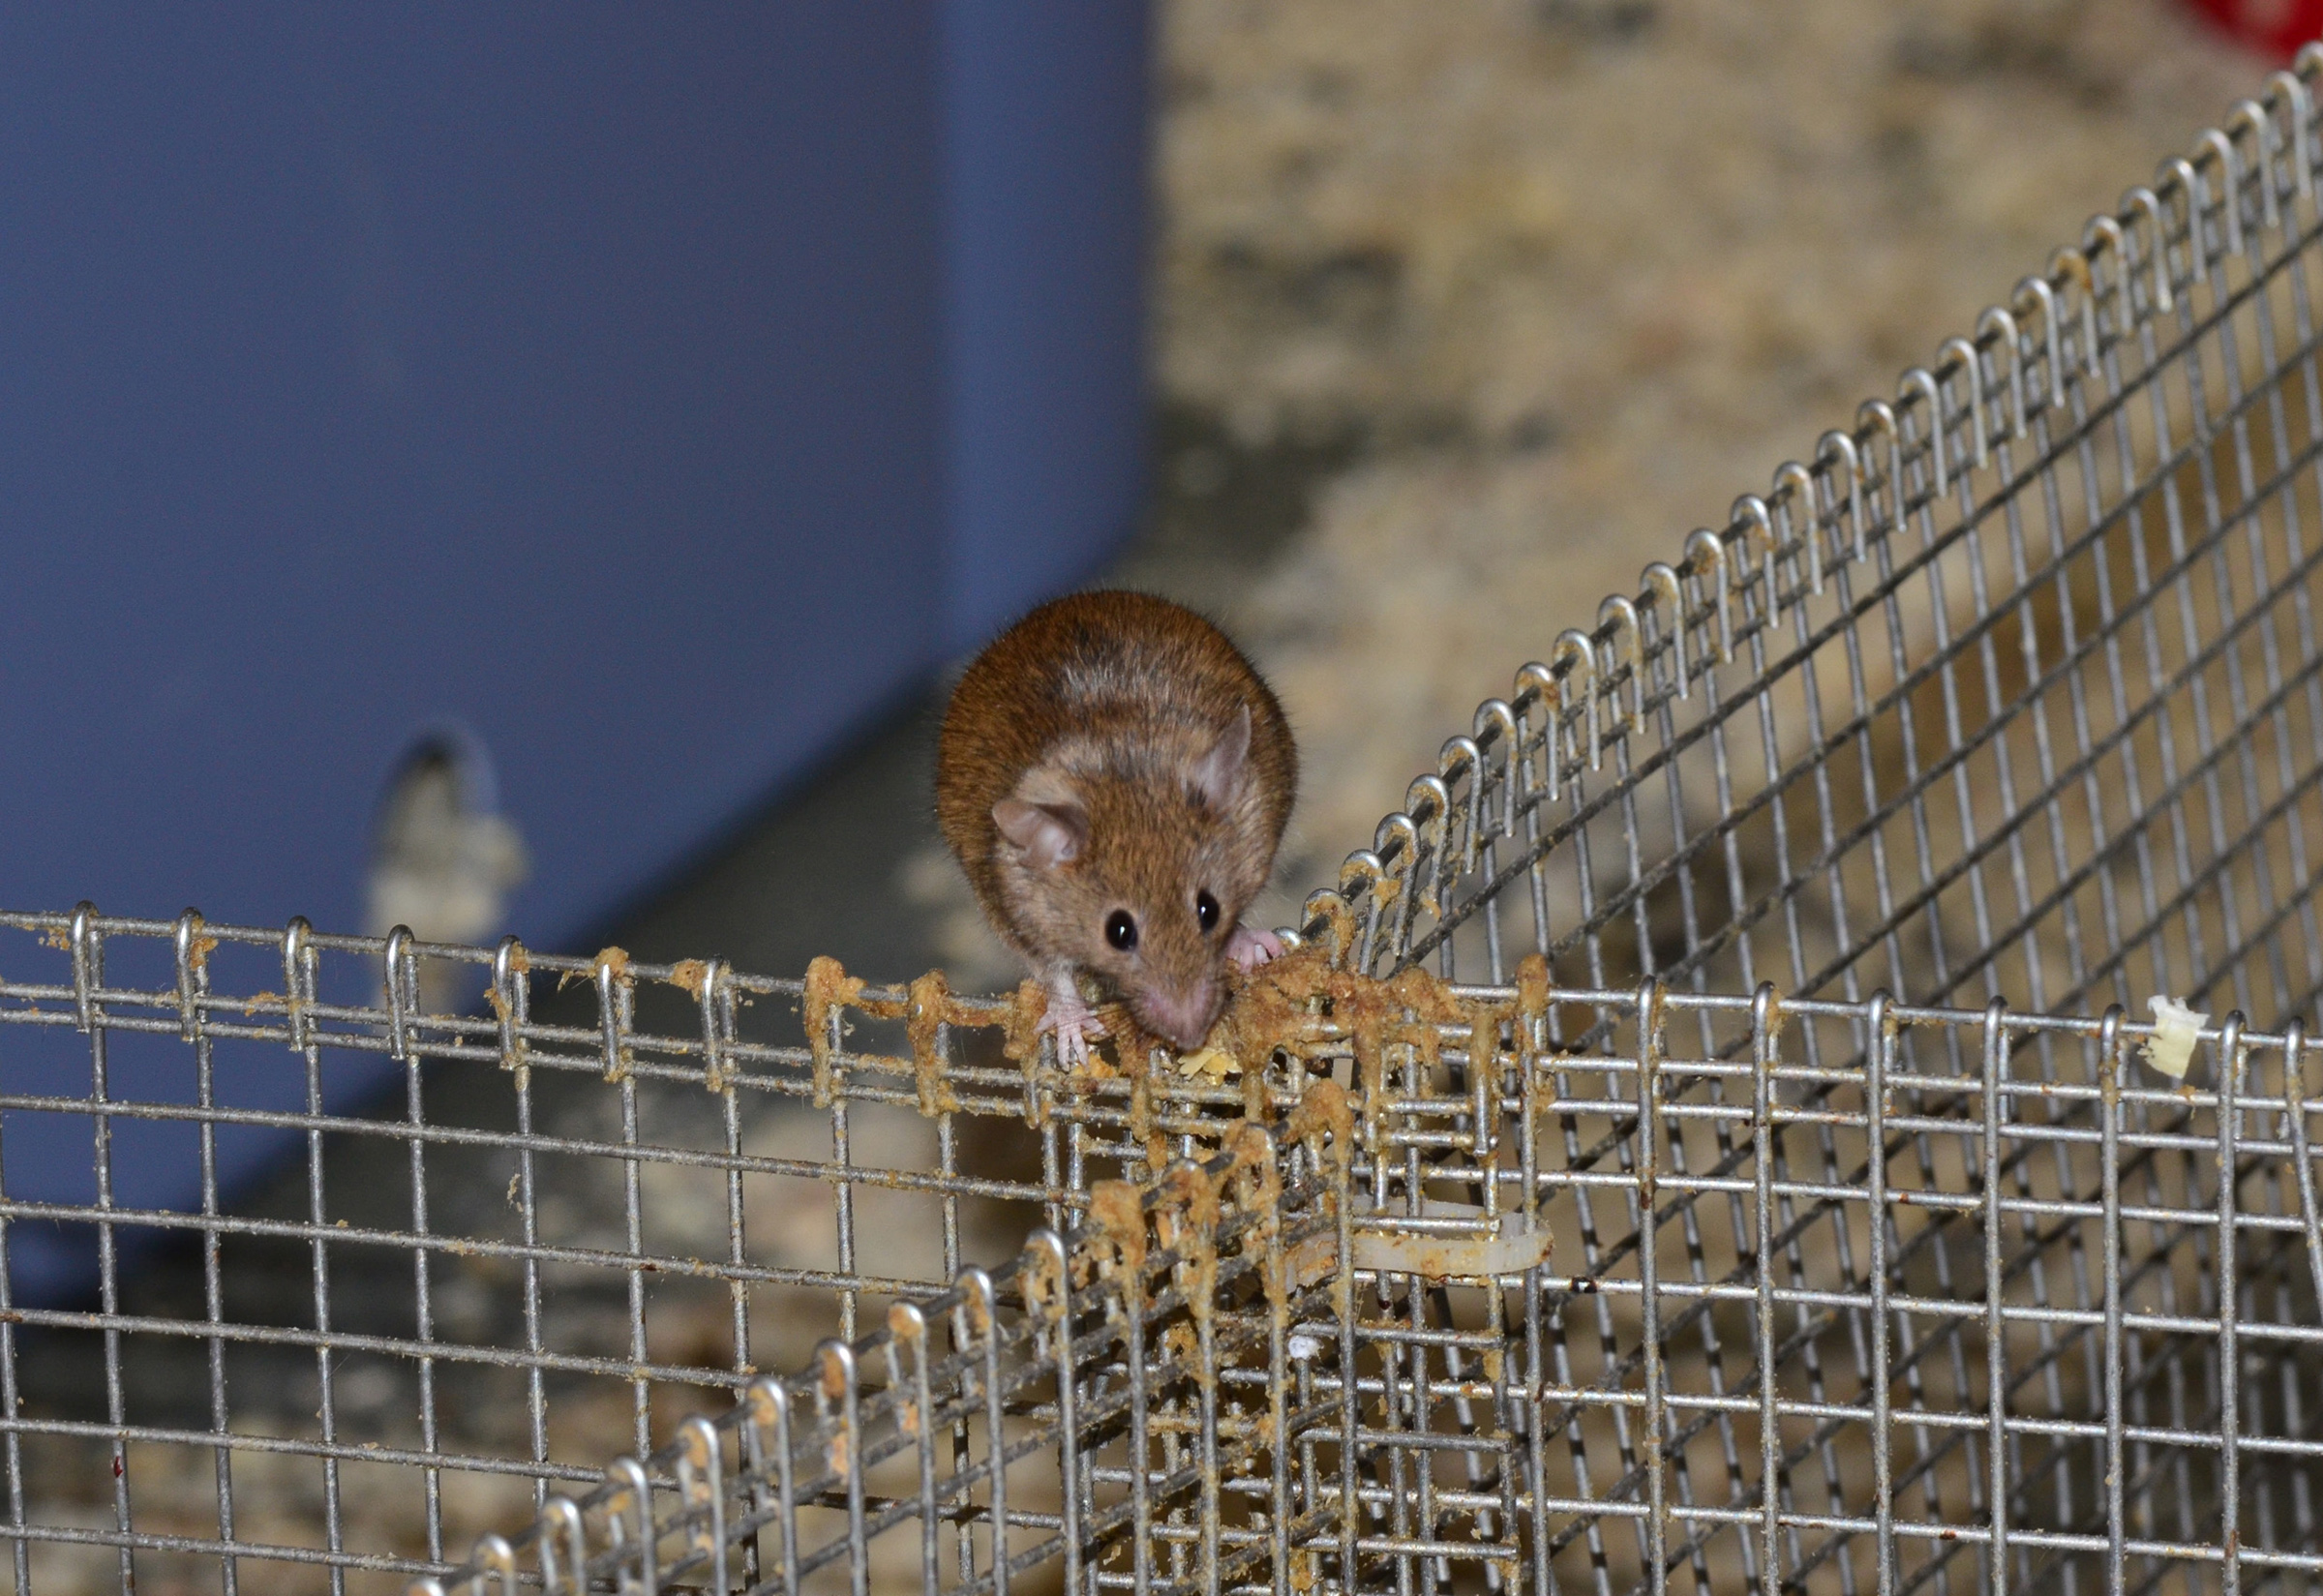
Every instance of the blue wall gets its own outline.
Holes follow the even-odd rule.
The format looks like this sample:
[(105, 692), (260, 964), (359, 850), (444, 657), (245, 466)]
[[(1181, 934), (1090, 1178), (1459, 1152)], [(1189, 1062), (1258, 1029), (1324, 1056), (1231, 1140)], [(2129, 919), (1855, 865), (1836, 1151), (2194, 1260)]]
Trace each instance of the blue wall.
[[(811, 768), (814, 759), (1020, 608), (1089, 574), (1131, 528), (1141, 470), (1146, 33), (1136, 1), (896, 0), (896, 4), (14, 6), (0, 15), (0, 904), (169, 916), (191, 903), (219, 920), (355, 928), (381, 786), (418, 738), (452, 726), (483, 747), (534, 862), (508, 927), (539, 946), (569, 946)], [(8, 1191), (65, 1196), (88, 1183), (88, 1148), (9, 1139)], [(156, 1166), (121, 1201), (186, 1201), (185, 1182)], [(15, 1066), (9, 1090), (86, 1091), (86, 1056), (45, 1086)]]
[(0, 703), (0, 902), (166, 915), (194, 902), (217, 918), (352, 925), (379, 786), (413, 740), (447, 720), (473, 730), (537, 861), (512, 927), (535, 941), (570, 940), (740, 817), (940, 659), (1099, 563), (1132, 522), (1139, 472), (1144, 36), (1138, 6), (955, 4), (841, 7), (7, 8), (0, 21), (0, 634), (9, 640)]
[(1146, 269), (1147, 39), (1139, 4), (1012, 4), (950, 0), (947, 15), (947, 264), (952, 311), (948, 322), (950, 570), (948, 642), (964, 652), (1022, 610), (1091, 571), (1103, 552), (1080, 529), (1101, 525), (1125, 527), (1139, 498), (1146, 412), (1141, 382), (1123, 376), (1141, 368), (1145, 335), (1141, 287)]

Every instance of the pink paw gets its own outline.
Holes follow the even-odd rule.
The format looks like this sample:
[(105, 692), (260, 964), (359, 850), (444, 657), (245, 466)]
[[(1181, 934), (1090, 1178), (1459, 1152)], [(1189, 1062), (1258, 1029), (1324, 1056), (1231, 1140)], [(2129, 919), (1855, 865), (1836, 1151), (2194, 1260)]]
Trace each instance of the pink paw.
[(1061, 996), (1052, 988), (1049, 1004), (1039, 1029), (1054, 1033), (1058, 1063), (1068, 1069), (1085, 1069), (1092, 1061), (1090, 1041), (1102, 1039), (1106, 1034), (1104, 1027), (1074, 990), (1070, 996)]
[(1283, 949), (1280, 938), (1271, 931), (1253, 930), (1247, 925), (1239, 924), (1230, 935), (1226, 950), (1228, 958), (1245, 969), (1252, 968), (1282, 956)]

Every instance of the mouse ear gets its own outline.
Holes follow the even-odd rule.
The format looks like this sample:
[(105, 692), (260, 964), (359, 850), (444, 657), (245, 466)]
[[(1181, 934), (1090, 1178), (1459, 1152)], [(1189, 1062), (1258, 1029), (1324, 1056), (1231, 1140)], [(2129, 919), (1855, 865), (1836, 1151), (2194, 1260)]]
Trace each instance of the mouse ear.
[(1025, 854), (1028, 864), (1044, 871), (1076, 858), (1086, 844), (1088, 828), (1086, 810), (1072, 802), (1040, 803), (1012, 798), (996, 802), (991, 813), (1002, 836)]
[(1190, 774), (1191, 785), (1211, 807), (1222, 810), (1230, 808), (1243, 783), (1252, 737), (1252, 713), (1246, 703), (1210, 750), (1197, 761)]

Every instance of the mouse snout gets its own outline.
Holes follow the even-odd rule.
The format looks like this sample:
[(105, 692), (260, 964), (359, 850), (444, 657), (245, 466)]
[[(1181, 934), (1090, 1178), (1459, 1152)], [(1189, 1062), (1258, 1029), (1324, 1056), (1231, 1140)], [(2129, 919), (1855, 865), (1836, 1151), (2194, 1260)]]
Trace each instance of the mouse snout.
[(1203, 1042), (1222, 1005), (1222, 992), (1217, 980), (1207, 979), (1182, 988), (1152, 988), (1132, 999), (1131, 1008), (1141, 1025), (1185, 1051), (1196, 1048)]

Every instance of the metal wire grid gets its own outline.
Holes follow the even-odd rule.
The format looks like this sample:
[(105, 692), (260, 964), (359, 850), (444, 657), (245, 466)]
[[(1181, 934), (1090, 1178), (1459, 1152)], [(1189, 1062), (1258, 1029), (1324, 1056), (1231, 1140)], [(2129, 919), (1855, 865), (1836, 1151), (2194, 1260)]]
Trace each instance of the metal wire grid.
[[(2072, 1008), (2175, 989), (2287, 1026), (2323, 978), (2304, 880), (2320, 725), (2305, 526), (2318, 514), (2310, 57), (2014, 296), (1926, 373), (1737, 513), (1491, 705), (1308, 918), (1359, 966), (1485, 974), (1492, 1024), (1357, 1058), (1328, 1028), (1281, 1079), (1218, 1087), (1161, 1076), (1078, 1084), (967, 1045), (1007, 1018), (996, 1006), (877, 992), (829, 1006), (811, 1047), (751, 1024), (806, 989), (720, 969), (591, 961), (74, 915), (6, 917), (64, 968), (0, 984), (12, 1056), (78, 1060), (79, 1083), (0, 1098), (0, 1133), (87, 1135), (96, 1186), (82, 1202), (0, 1201), (0, 1248), (43, 1223), (97, 1233), (94, 1308), (0, 1307), (0, 1364), (16, 1586), (326, 1572), (328, 1581), (443, 1570), (446, 1537), (596, 1479), (617, 1433), (643, 1457), (687, 1404), (955, 1276), (982, 1239), (1074, 1224), (1099, 1181), (1206, 1154), (1241, 1111), (1292, 1112), (1310, 1073), (1336, 1067), (1356, 1099), (1333, 1250), (1300, 1255), (1297, 1330), (1248, 1339), (1276, 1245), (1169, 1308), (1093, 1321), (1074, 1380), (1039, 1366), (1040, 1302), (994, 1298), (1027, 1368), (995, 1377), (974, 1276), (921, 1315), (961, 1320), (911, 1422), (952, 1431), (950, 1470), (876, 1488), (830, 1450), (895, 1329), (788, 1390), (839, 1491), (746, 1450), (757, 1430), (730, 1417), (644, 1488), (701, 1505), (706, 1471), (768, 1498), (712, 1492), (733, 1578), (788, 1581), (793, 1514), (837, 1513), (841, 1549), (799, 1578), (996, 1587), (990, 1525), (1027, 1581), (1071, 1547), (1088, 1586), (1619, 1586), (2001, 1589), (2033, 1578), (2226, 1588), (2316, 1566), (2306, 1405), (2313, 1402), (2314, 1226), (2299, 1039), (2224, 1033), (2210, 1092), (2124, 1086), (2117, 1024), (1888, 1009), (1868, 987)], [(108, 1159), (208, 1156), (220, 1135), (273, 1132), (305, 1143), (296, 1189), (239, 1202), (206, 1182), (198, 1214), (125, 1210), (107, 1199)], [(331, 1062), (359, 1050), (405, 1064), (402, 1119), (322, 1113)], [(495, 1000), (489, 1018), (420, 1012), (417, 963), (467, 964)], [(108, 1060), (143, 1046), (184, 1061), (174, 1100), (108, 1098)], [(287, 1057), (310, 1089), (303, 1115), (238, 1109), (233, 1082)], [(1003, 1507), (975, 1460), (978, 1418), (1044, 1467)], [(1100, 1305), (1129, 1268), (1117, 1221), (1071, 1247)], [(1554, 1275), (1500, 1268), (1501, 1218), (1557, 1238)], [(1434, 1230), (1487, 1250), (1470, 1271), (1394, 1250)], [(548, 978), (584, 982), (591, 1013), (538, 1018), (532, 993)], [(1064, 1534), (1069, 1518), (1128, 1500), (1107, 1550)], [(688, 1554), (662, 1535), (633, 1573), (649, 1584)], [(1529, 918), (1533, 998), (1504, 988)], [(123, 1261), (154, 1235), (189, 1243), (134, 1271)], [(1071, 1422), (1118, 1397), (1120, 1438)], [(1158, 1232), (1152, 1270), (1204, 1267)], [(848, 1024), (888, 1027), (889, 1049), (846, 1043)]]
[[(16, 1590), (198, 1583), (400, 1587), (408, 1576), (449, 1568), (445, 1551), (537, 1508), (551, 1488), (596, 1481), (611, 1451), (650, 1452), (689, 1411), (807, 1356), (820, 1337), (855, 1338), (896, 1301), (941, 1290), (974, 1256), (1009, 1257), (1033, 1224), (1069, 1228), (1106, 1177), (1149, 1178), (1192, 1131), (1245, 1112), (1252, 1083), (1081, 1081), (1000, 1054), (1010, 1003), (943, 993), (940, 982), (866, 990), (748, 976), (715, 962), (649, 967), (611, 949), (590, 960), (377, 939), (98, 916), (97, 912), (0, 916), (0, 1417)], [(9, 1154), (36, 1137), (88, 1149), (85, 1189), (33, 1194), (9, 1182)], [(90, 1286), (80, 1301), (29, 1301), (17, 1290), (28, 1248), (84, 1242)], [(372, 1113), (326, 1111), (333, 1073), (384, 1055), (401, 1064), (403, 1093)], [(220, 1189), (218, 1149), (233, 1136), (272, 1138), (290, 1158), (281, 1182), (250, 1192)], [(117, 1200), (121, 1170), (160, 1159), (200, 1174), (197, 1199), (182, 1211)], [(251, 1107), (259, 1084), (287, 1070), (304, 1086), (301, 1112)], [(432, 1012), (417, 1001), (427, 988), (485, 993), (483, 1012)]]
[(1735, 504), (1731, 525), (1691, 534), (1681, 566), (1650, 565), (1636, 598), (1614, 597), (1477, 714), (1308, 917), (1352, 916), (1358, 961), (1374, 970), (1423, 959), (1445, 974), (1501, 982), (1522, 951), (1545, 953), (1560, 982), (1606, 987), (1653, 975), (1693, 991), (1865, 994), (1880, 985), (1921, 1001), (2086, 1011), (2170, 991), (2271, 1024), (2308, 1010), (2323, 980), (2323, 939), (2305, 885), (2315, 846), (2323, 705), (2314, 617), (2323, 415), (2317, 369), (2315, 140), (2308, 86), (2323, 58), (2314, 48), (2228, 119), (2067, 250), (1883, 400)]
[[(489, 1540), (464, 1576), (477, 1589), (537, 1574), (547, 1588), (1002, 1591), (1412, 1589), (1795, 1590), (2221, 1589), (2323, 1576), (2315, 1490), (2323, 1483), (2323, 1341), (2307, 1039), (2218, 1031), (2189, 1090), (2133, 1063), (2137, 1026), (2043, 1016), (1669, 993), (1567, 992), (1463, 988), (1465, 1013), (1424, 1044), (1415, 1026), (1367, 1038), (1321, 1023), (1300, 1056), (1312, 1080), (1347, 1080), (1341, 1115), (1314, 1086), (1277, 1136), (1226, 1124), (1229, 1151), (1109, 1201), (1068, 1242), (1042, 1231), (1013, 1267), (890, 1314), (888, 1330), (751, 1389), (738, 1407), (543, 1515), (514, 1542)], [(1603, 1015), (1609, 1046), (1585, 1057), (1544, 1047), (1556, 1008)], [(1557, 1250), (1514, 1271), (1490, 1252), (1538, 1230)]]

